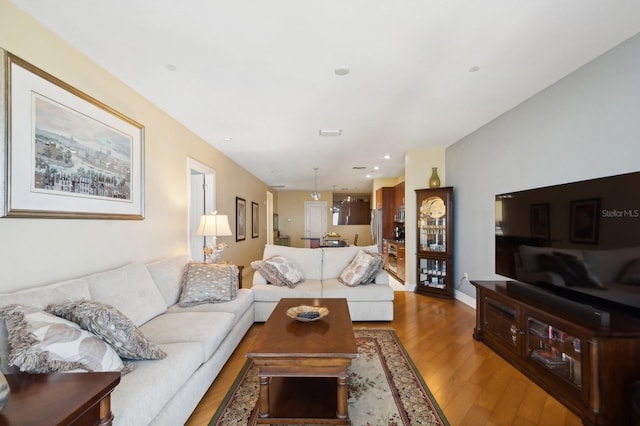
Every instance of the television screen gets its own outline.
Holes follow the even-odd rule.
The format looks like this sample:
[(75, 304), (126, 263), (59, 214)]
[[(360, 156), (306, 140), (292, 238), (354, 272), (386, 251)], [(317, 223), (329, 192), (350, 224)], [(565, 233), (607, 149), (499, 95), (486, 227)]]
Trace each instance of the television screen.
[(496, 195), (495, 248), (496, 273), (519, 281), (537, 285), (561, 295), (581, 302), (620, 309), (640, 316), (640, 172), (527, 190)]

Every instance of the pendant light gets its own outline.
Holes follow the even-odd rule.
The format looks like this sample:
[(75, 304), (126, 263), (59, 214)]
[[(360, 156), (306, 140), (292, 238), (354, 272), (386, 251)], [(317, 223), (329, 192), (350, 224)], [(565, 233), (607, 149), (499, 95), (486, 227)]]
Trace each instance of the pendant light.
[(315, 176), (315, 180), (314, 191), (315, 192), (311, 193), (311, 197), (314, 201), (318, 201), (320, 199), (320, 195), (317, 190), (317, 178), (318, 168), (314, 168)]

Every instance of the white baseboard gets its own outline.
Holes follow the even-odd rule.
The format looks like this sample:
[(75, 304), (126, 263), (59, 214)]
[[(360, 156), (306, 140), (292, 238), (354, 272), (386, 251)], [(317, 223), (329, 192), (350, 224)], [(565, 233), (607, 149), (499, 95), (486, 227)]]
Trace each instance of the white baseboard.
[(476, 309), (476, 299), (471, 297), (464, 293), (456, 290), (454, 294), (456, 299), (475, 309)]

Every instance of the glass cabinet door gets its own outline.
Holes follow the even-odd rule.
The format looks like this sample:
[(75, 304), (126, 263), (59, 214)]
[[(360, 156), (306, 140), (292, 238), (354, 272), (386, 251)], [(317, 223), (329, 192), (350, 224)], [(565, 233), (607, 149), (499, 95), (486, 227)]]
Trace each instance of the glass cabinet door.
[(425, 258), (418, 258), (419, 264), (419, 285), (435, 288), (443, 289), (446, 288), (447, 282), (447, 259)]
[(447, 252), (447, 218), (446, 211), (447, 207), (444, 200), (438, 196), (433, 196), (423, 200), (420, 204), (419, 209), (419, 251), (428, 252)]
[(528, 354), (534, 361), (543, 366), (557, 376), (558, 376), (579, 388), (582, 386), (581, 361), (582, 339), (572, 335), (559, 328), (533, 317), (528, 317), (527, 321), (528, 333)]

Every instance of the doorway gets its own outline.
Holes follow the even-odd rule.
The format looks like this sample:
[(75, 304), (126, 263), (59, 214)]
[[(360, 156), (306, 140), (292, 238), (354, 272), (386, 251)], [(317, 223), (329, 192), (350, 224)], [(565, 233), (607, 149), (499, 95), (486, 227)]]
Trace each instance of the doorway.
[(276, 241), (275, 236), (276, 229), (274, 229), (274, 221), (273, 216), (274, 218), (273, 203), (273, 193), (267, 190), (266, 195), (266, 220), (267, 244), (275, 244)]
[[(311, 201), (305, 201), (304, 205), (305, 207), (305, 238), (315, 238), (319, 239), (326, 234), (327, 224), (327, 202)], [(310, 240), (308, 239), (305, 242), (305, 247), (310, 247)]]
[(207, 243), (206, 237), (197, 235), (197, 231), (201, 215), (212, 213), (215, 209), (215, 171), (211, 168), (193, 159), (187, 158), (188, 184), (188, 238), (190, 259), (197, 261), (205, 261), (203, 250)]

